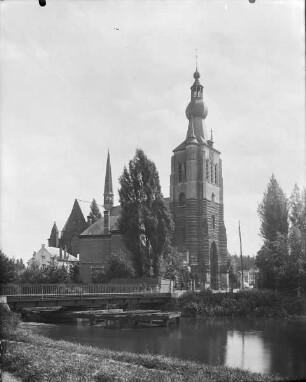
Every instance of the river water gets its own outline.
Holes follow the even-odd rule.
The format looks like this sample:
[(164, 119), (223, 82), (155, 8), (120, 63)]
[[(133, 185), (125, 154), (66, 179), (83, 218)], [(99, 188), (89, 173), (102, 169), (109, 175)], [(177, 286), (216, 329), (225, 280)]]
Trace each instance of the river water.
[(149, 352), (158, 354), (174, 356), (186, 360), (193, 360), (214, 365), (223, 365), (245, 369), (255, 372), (268, 373), (277, 373), (284, 378), (297, 379), (306, 379), (306, 321), (292, 321), (286, 322), (271, 320), (222, 319), (218, 318), (199, 321), (191, 318), (181, 318), (180, 324), (167, 328), (147, 328), (116, 330), (107, 329), (97, 326), (89, 326), (87, 322), (79, 320), (77, 324), (52, 324), (22, 323), (23, 327), (30, 329), (34, 333), (46, 335), (54, 339), (62, 339), (83, 344), (87, 344), (108, 349), (141, 353)]

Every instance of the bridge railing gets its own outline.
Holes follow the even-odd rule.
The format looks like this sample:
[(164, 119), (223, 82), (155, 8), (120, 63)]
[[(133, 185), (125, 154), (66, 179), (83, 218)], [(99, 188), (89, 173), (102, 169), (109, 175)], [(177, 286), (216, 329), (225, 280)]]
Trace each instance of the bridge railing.
[(46, 298), (54, 297), (77, 296), (82, 297), (106, 294), (128, 294), (147, 293), (149, 294), (162, 292), (158, 286), (153, 287), (144, 285), (126, 285), (104, 284), (85, 284), (87, 285), (79, 284), (9, 284), (7, 285), (0, 285), (0, 294), (8, 297), (27, 296), (45, 296)]

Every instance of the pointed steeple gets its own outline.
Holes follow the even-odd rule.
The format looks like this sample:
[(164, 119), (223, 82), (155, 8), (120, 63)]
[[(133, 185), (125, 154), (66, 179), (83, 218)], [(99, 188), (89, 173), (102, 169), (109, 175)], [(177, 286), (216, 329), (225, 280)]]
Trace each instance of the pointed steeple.
[(51, 231), (50, 238), (48, 240), (48, 246), (50, 247), (54, 247), (58, 248), (59, 246), (59, 232), (57, 226), (55, 221)]
[(213, 137), (213, 131), (211, 128), (211, 136), (209, 140), (207, 141), (210, 146), (212, 147), (214, 142)]
[(106, 210), (110, 210), (113, 206), (113, 195), (112, 176), (111, 169), (110, 158), (109, 149), (108, 152), (106, 168), (105, 182), (104, 189), (104, 207)]

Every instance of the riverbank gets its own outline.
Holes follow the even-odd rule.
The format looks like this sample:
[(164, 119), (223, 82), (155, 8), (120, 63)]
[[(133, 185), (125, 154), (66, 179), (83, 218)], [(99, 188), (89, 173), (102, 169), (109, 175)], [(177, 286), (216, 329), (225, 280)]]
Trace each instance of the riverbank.
[(60, 381), (105, 382), (111, 381), (122, 382), (158, 381), (163, 382), (198, 382), (203, 381), (208, 382), (219, 381), (223, 382), (232, 381), (245, 382), (270, 381), (281, 380), (274, 377), (221, 366), (214, 366), (151, 354), (138, 354), (114, 351), (76, 344), (64, 341), (56, 341), (46, 337), (32, 334), (17, 327), (13, 330), (9, 329), (5, 332), (4, 350), (2, 360), (3, 369), (12, 373), (24, 381), (38, 382), (43, 381), (56, 382)]
[(170, 307), (174, 310), (180, 310), (183, 316), (204, 317), (222, 316), (225, 317), (237, 317), (241, 316), (251, 318), (256, 317), (289, 319), (292, 317), (298, 317), (306, 314), (306, 296), (300, 297), (292, 296), (288, 297), (272, 291), (250, 290), (246, 291), (240, 291), (236, 293), (212, 293), (211, 291), (191, 292), (185, 294), (178, 298), (176, 302)]

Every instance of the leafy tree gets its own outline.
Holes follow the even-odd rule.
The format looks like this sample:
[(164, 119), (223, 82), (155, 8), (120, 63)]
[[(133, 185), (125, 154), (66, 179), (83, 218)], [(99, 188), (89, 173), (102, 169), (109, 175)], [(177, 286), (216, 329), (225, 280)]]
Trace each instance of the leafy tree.
[(259, 275), (260, 286), (262, 287), (278, 289), (282, 286), (282, 282), (285, 280), (286, 270), (288, 259), (288, 201), (283, 191), (274, 176), (273, 174), (269, 182), (261, 203), (258, 208), (258, 211), (261, 223), (260, 233), (264, 240), (264, 244), (258, 253), (256, 259), (256, 264), (260, 271)]
[(287, 236), (288, 232), (288, 201), (283, 191), (279, 185), (273, 173), (264, 194), (263, 199), (261, 203), (258, 208), (258, 213), (261, 221), (261, 225), (260, 232), (264, 240), (270, 242), (277, 241), (279, 235)]
[(119, 195), (122, 209), (119, 221), (119, 228), (127, 247), (133, 255), (133, 262), (136, 273), (139, 277), (151, 275), (153, 270), (153, 275), (156, 276), (160, 274), (161, 260), (165, 249), (169, 244), (172, 231), (172, 221), (169, 211), (164, 203), (160, 185), (158, 172), (154, 163), (148, 159), (142, 150), (138, 149), (135, 156), (129, 163), (128, 170), (125, 166), (123, 173), (119, 179), (120, 183)]
[(70, 280), (72, 283), (80, 283), (81, 281), (80, 274), (80, 270), (79, 263), (75, 263), (69, 270), (69, 274)]
[(135, 270), (132, 263), (127, 257), (126, 253), (122, 250), (119, 249), (119, 250), (110, 256), (106, 264), (106, 269), (104, 278), (106, 282), (114, 278), (130, 278), (135, 277)]
[(306, 287), (306, 213), (306, 190), (301, 191), (297, 185), (295, 185), (289, 201), (289, 207), (290, 205), (289, 214), (290, 225), (289, 232), (289, 238), (290, 254), (287, 272), (289, 276), (294, 282), (295, 286), (300, 287), (304, 282)]
[(169, 245), (165, 250), (162, 263), (162, 273), (161, 273), (164, 278), (169, 279), (175, 280), (176, 286), (180, 288), (187, 287), (190, 282), (192, 278), (192, 274), (191, 273), (190, 268), (187, 264), (183, 262), (181, 257), (177, 250)]
[(10, 257), (6, 256), (0, 249), (0, 283), (3, 284), (9, 283), (13, 282), (16, 278), (17, 274), (16, 266), (14, 260), (9, 258)]
[(93, 199), (90, 206), (90, 213), (89, 215), (93, 224), (96, 221), (101, 218), (101, 214), (97, 203), (95, 199)]

